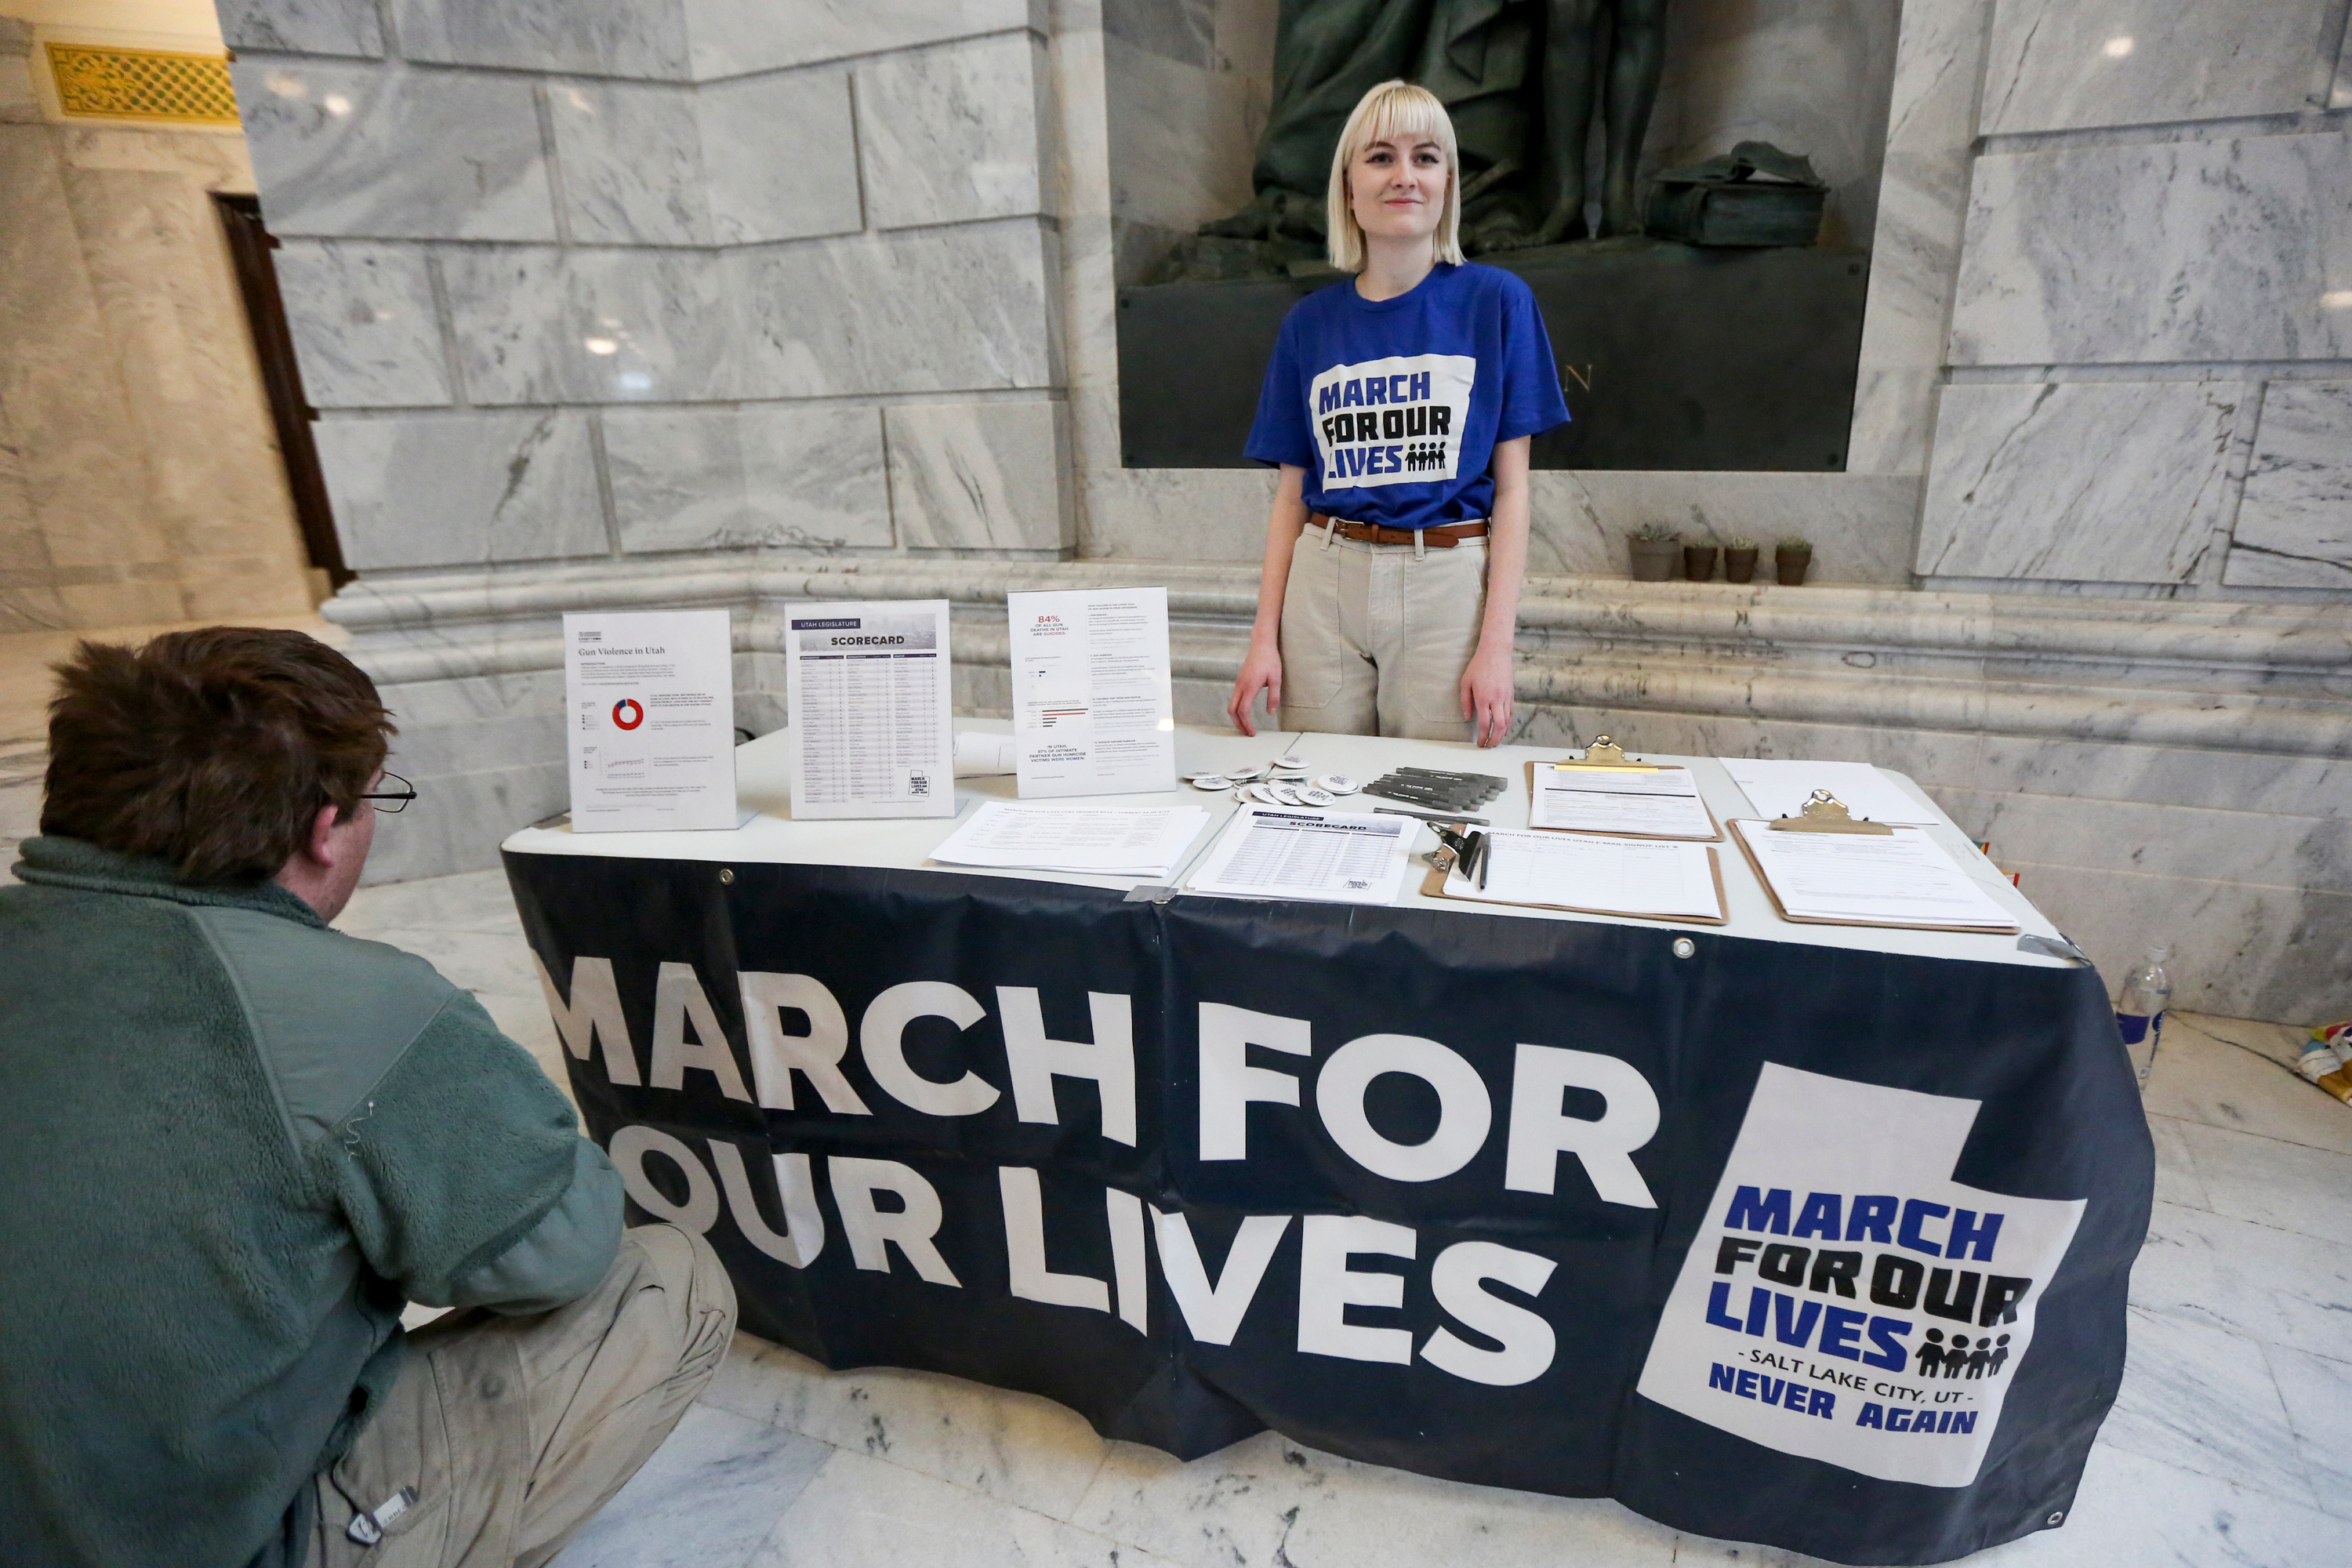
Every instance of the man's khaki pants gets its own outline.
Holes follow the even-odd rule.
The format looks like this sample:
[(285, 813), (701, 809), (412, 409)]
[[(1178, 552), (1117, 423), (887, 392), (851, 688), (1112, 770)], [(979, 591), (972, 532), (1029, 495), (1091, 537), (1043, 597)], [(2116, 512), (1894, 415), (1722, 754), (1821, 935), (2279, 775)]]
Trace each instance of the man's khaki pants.
[[(396, 1383), (342, 1461), (317, 1482), (320, 1520), (310, 1561), (315, 1568), (536, 1568), (548, 1561), (653, 1453), (718, 1369), (730, 1342), (737, 1305), (731, 1285), (716, 1256), (699, 1237), (665, 1223), (628, 1229), (613, 1268), (593, 1291), (561, 1309), (528, 1317), (502, 1317), (478, 1310), (452, 1313), (411, 1335), (408, 1358)], [(359, 1510), (373, 1510), (407, 1486), (417, 1498), (371, 1548), (351, 1541), (346, 1530)]]
[(1283, 679), (1279, 722), (1285, 730), (1458, 741), (1473, 739), (1473, 726), (1463, 715), (1458, 685), (1477, 644), (1485, 595), (1486, 540), (1477, 539), (1418, 552), (1412, 545), (1377, 544), (1326, 536), (1325, 528), (1310, 523), (1295, 544), (1279, 629)]

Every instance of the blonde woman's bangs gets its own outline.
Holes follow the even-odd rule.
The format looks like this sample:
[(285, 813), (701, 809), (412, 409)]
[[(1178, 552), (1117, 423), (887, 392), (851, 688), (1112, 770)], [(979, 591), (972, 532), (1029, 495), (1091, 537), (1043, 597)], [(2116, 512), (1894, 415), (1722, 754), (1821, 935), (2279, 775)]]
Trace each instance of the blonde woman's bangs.
[(1402, 134), (1433, 140), (1443, 151), (1447, 169), (1446, 187), (1434, 241), (1436, 260), (1458, 265), (1465, 260), (1458, 239), (1461, 178), (1456, 138), (1443, 101), (1424, 88), (1395, 79), (1370, 89), (1349, 115), (1336, 145), (1327, 196), (1327, 254), (1332, 266), (1346, 272), (1360, 272), (1365, 259), (1364, 236), (1349, 199), (1348, 173), (1354, 158), (1368, 146)]

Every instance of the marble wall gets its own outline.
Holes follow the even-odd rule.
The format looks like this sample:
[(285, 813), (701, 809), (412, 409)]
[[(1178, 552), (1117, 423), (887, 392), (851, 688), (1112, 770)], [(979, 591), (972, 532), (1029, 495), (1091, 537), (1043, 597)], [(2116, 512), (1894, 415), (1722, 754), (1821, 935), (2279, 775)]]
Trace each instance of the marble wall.
[(1998, 0), (1988, 31), (1966, 228), (1950, 315), (1949, 379), (1933, 419), (1935, 455), (1916, 565), (1923, 580), (2245, 599), (2294, 593), (2340, 597), (2352, 584), (2345, 564), (2352, 512), (2339, 457), (2352, 437), (2342, 386), (2352, 347), (2352, 136), (2331, 107), (2347, 20), (2342, 0), (2178, 5), (2151, 0)]
[(313, 598), (247, 330), (211, 193), (252, 190), (245, 152), (234, 135), (56, 122), (32, 88), (31, 29), (0, 16), (0, 630), (115, 626), (215, 616), (278, 616), (309, 610)]
[(256, 165), (346, 553), (361, 569), (417, 569), (762, 546), (846, 551), (965, 549), (1061, 554), (1073, 545), (1050, 73), (1039, 15), (1021, 0), (777, 8), (740, 4), (396, 0), (384, 23), (305, 0), (223, 6)]

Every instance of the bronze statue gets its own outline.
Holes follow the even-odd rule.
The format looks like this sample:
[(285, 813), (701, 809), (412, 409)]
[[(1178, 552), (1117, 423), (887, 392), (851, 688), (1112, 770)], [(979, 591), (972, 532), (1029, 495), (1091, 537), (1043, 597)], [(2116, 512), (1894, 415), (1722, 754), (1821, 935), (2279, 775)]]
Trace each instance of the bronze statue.
[(1290, 243), (1299, 254), (1324, 237), (1326, 188), (1333, 147), (1346, 118), (1366, 89), (1397, 76), (1426, 86), (1445, 103), (1456, 131), (1462, 158), (1462, 237), (1466, 250), (1489, 252), (1586, 237), (1588, 139), (1597, 97), (1604, 138), (1600, 237), (1640, 232), (1633, 179), (1663, 66), (1666, 0), (1282, 0), (1276, 37), (1273, 106), (1253, 167), (1254, 201), (1238, 214), (1202, 226), (1202, 236)]

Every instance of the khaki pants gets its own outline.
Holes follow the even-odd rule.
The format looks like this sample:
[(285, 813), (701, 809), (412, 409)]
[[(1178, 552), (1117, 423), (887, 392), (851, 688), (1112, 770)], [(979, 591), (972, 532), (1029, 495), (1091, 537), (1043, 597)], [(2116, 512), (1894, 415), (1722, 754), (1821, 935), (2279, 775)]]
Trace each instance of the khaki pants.
[(1279, 723), (1287, 730), (1461, 741), (1474, 738), (1474, 725), (1463, 718), (1458, 684), (1477, 644), (1485, 595), (1486, 541), (1478, 538), (1417, 554), (1412, 545), (1382, 545), (1327, 537), (1322, 527), (1309, 524), (1294, 547), (1280, 628), (1283, 680)]
[[(734, 1290), (716, 1256), (698, 1236), (658, 1223), (627, 1230), (613, 1269), (587, 1296), (547, 1313), (510, 1319), (478, 1310), (452, 1313), (415, 1333), (401, 1376), (344, 1459), (317, 1483), (320, 1519), (310, 1560), (312, 1568), (530, 1568), (545, 1563), (653, 1453), (719, 1366), (730, 1342), (735, 1316)], [(417, 1499), (372, 1548), (352, 1542), (345, 1530), (359, 1510), (373, 1510), (404, 1487), (415, 1487)]]

